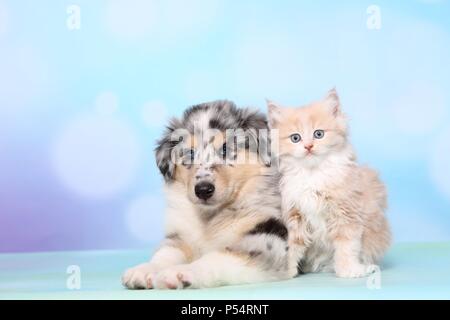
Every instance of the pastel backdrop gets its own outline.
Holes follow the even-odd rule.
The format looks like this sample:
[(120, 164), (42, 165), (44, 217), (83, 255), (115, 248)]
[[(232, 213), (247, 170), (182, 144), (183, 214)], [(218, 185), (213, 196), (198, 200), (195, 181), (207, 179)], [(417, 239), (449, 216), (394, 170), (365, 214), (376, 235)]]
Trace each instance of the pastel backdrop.
[(389, 215), (395, 242), (414, 241), (449, 241), (450, 236), (450, 3), (444, 0), (398, 1), (292, 1), (156, 0), (62, 1), (0, 0), (0, 252), (12, 252), (146, 247), (159, 241), (163, 234), (163, 215), (162, 180), (155, 165), (153, 149), (168, 117), (180, 115), (186, 106), (219, 98), (231, 99), (241, 106), (253, 106), (265, 110), (265, 97), (286, 104), (301, 104), (321, 97), (331, 87), (336, 86), (351, 121), (351, 135), (361, 161), (378, 169), (389, 190)]

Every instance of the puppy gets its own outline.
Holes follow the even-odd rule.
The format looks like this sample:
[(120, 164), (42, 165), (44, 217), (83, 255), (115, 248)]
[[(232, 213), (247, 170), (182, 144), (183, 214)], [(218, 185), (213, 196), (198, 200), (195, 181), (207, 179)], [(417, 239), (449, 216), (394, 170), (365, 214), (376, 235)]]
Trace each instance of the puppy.
[(156, 149), (156, 162), (165, 180), (165, 192), (167, 204), (166, 217), (166, 235), (165, 239), (150, 261), (127, 270), (121, 279), (125, 287), (132, 289), (151, 288), (166, 289), (199, 288), (278, 280), (293, 277), (296, 273), (296, 268), (289, 265), (287, 238), (287, 229), (281, 219), (280, 199), (277, 172), (270, 165), (270, 156), (267, 152), (269, 140), (266, 134), (268, 128), (265, 116), (257, 111), (237, 108), (231, 101), (215, 101), (194, 106), (185, 111), (182, 119), (172, 119)]

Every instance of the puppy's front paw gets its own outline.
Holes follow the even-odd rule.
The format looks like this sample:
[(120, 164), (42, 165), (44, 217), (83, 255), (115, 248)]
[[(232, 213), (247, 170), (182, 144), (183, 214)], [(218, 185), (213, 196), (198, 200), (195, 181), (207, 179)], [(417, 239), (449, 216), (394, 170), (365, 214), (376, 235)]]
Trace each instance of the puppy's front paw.
[(128, 269), (127, 269), (122, 277), (122, 284), (126, 287), (130, 289), (153, 289), (153, 280), (156, 274), (157, 270), (149, 263), (144, 263)]
[(163, 270), (157, 274), (154, 280), (154, 288), (161, 289), (181, 289), (188, 288), (192, 287), (194, 278), (194, 274), (192, 270), (188, 266), (184, 265), (180, 265), (178, 266), (174, 266)]
[(352, 264), (347, 264), (339, 266), (336, 266), (335, 270), (338, 277), (347, 278), (354, 278), (363, 277), (367, 275), (371, 272), (370, 266), (367, 266), (363, 264), (358, 263), (354, 263)]

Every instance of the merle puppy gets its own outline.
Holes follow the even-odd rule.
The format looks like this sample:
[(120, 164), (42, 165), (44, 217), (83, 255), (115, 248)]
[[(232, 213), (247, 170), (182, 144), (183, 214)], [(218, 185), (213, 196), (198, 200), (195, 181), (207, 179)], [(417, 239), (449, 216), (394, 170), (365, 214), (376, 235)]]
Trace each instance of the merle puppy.
[(280, 199), (276, 169), (271, 166), (268, 152), (267, 124), (266, 117), (258, 111), (237, 107), (230, 101), (216, 101), (194, 106), (187, 109), (181, 119), (172, 119), (156, 149), (156, 162), (165, 180), (166, 210), (166, 237), (150, 261), (128, 269), (123, 276), (123, 284), (130, 289), (151, 288), (172, 289), (197, 288), (270, 281), (290, 278), (296, 274), (296, 266), (289, 263), (287, 241), (287, 229), (281, 220)]

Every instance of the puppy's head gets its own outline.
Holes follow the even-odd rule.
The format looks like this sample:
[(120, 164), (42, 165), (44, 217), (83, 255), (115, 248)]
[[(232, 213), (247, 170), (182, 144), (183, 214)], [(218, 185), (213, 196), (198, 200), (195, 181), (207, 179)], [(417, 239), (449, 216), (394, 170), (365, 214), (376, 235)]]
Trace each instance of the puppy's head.
[(167, 183), (178, 183), (184, 186), (188, 197), (192, 203), (203, 209), (214, 209), (232, 203), (245, 183), (252, 177), (259, 174), (262, 167), (270, 165), (270, 156), (268, 152), (268, 141), (267, 122), (265, 116), (257, 111), (248, 109), (239, 109), (230, 101), (215, 101), (194, 106), (186, 110), (181, 119), (172, 119), (163, 136), (158, 142), (156, 150), (156, 158), (157, 164)]

